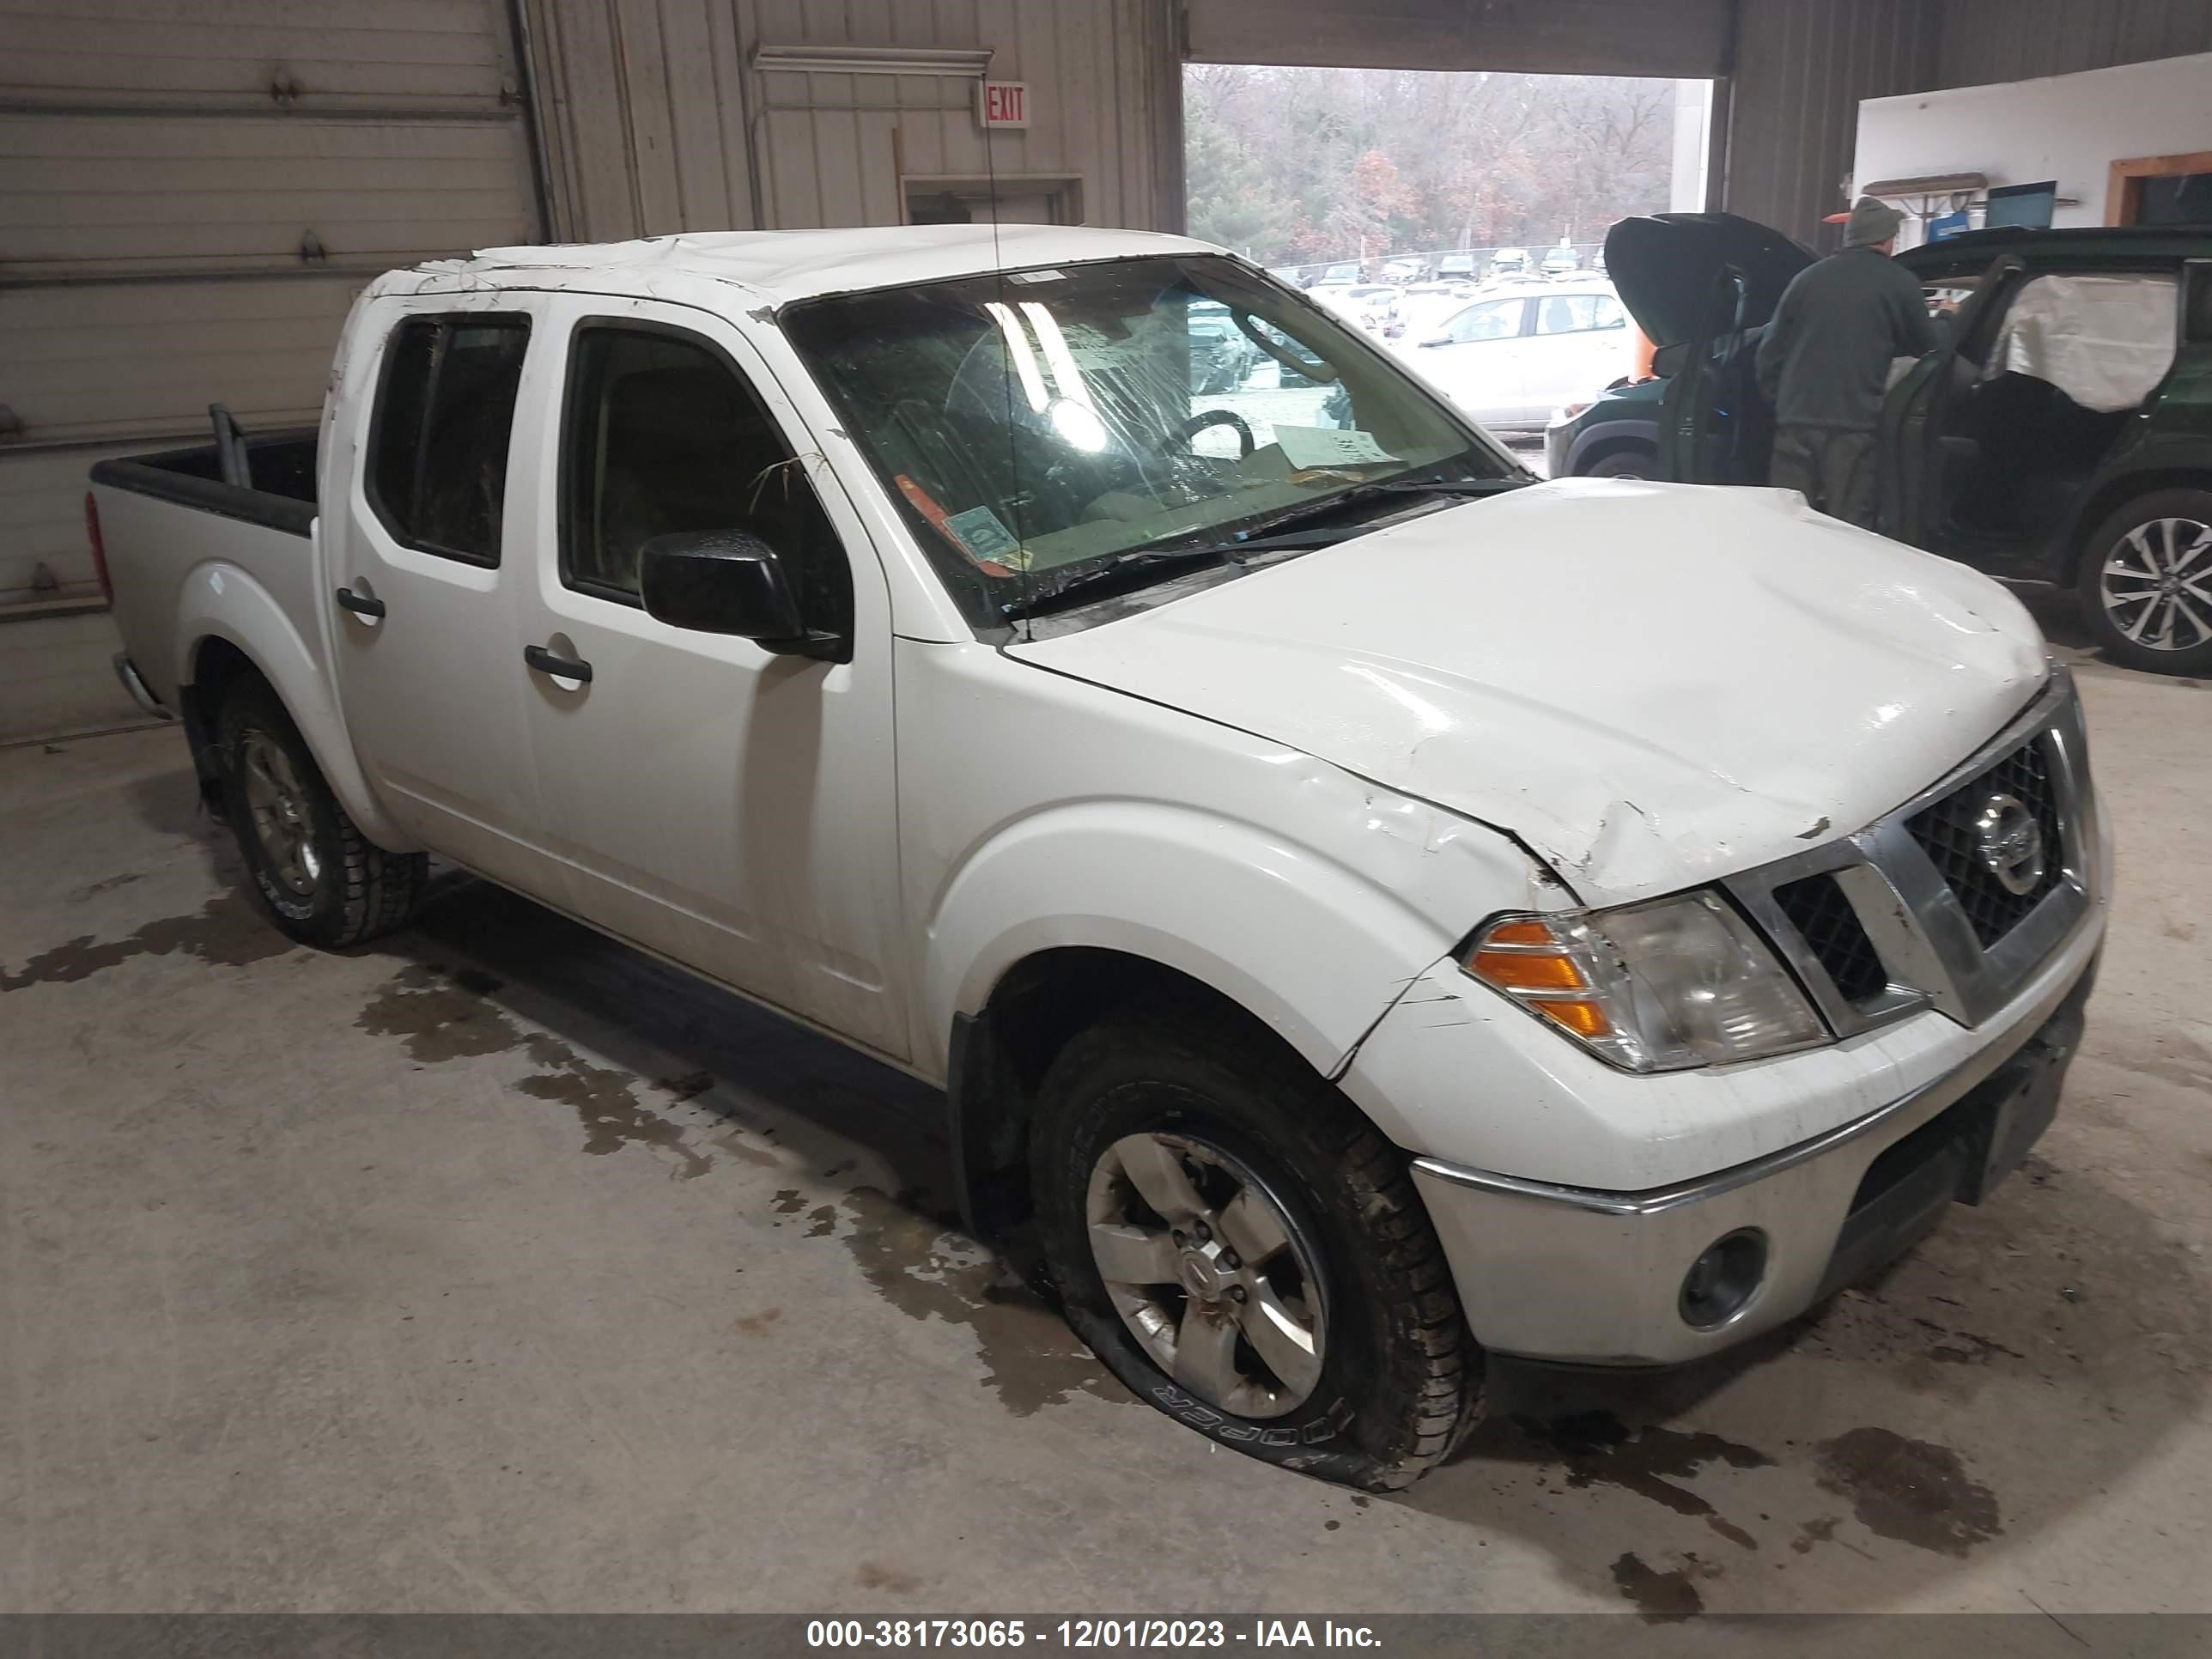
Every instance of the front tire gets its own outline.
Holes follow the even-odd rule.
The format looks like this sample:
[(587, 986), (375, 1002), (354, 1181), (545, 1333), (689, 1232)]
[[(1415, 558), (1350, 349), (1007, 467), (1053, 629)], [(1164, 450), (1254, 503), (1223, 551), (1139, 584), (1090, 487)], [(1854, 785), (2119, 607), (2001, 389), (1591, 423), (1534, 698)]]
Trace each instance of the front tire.
[(300, 943), (331, 950), (357, 944), (403, 927), (411, 915), (428, 871), (425, 854), (390, 853), (368, 841), (332, 793), (300, 733), (271, 687), (258, 678), (241, 678), (223, 701), (216, 727), (226, 814), (257, 894), (276, 927)]
[(1585, 470), (1583, 476), (1642, 480), (1656, 478), (1658, 475), (1656, 453), (1638, 447), (1631, 447), (1614, 450), (1601, 456)]
[(2197, 488), (2154, 491), (2127, 503), (2094, 530), (2083, 544), (2076, 588), (2084, 618), (2108, 659), (2144, 672), (2192, 676), (2212, 673), (2212, 492)]
[(1443, 1253), (1401, 1154), (1333, 1089), (1286, 1053), (1168, 1014), (1116, 1018), (1076, 1037), (1054, 1062), (1039, 1094), (1031, 1174), (1046, 1261), (1071, 1325), (1115, 1375), (1147, 1403), (1227, 1446), (1263, 1461), (1370, 1491), (1401, 1490), (1447, 1456), (1481, 1415), (1481, 1354), (1467, 1329)]

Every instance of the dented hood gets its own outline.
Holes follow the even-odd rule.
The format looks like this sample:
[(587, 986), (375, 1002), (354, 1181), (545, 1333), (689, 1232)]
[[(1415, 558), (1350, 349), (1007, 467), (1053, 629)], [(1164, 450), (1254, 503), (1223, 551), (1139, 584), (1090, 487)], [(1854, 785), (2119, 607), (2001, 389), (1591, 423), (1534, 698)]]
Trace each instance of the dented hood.
[(2014, 598), (1978, 573), (1814, 514), (1795, 493), (1573, 478), (1448, 508), (1076, 634), (1010, 647), (1015, 657), (1255, 733), (1517, 835), (1589, 903), (1618, 902), (1687, 888), (1849, 834), (1918, 792), (1988, 738), (2030, 699), (2047, 672), (2041, 634)]

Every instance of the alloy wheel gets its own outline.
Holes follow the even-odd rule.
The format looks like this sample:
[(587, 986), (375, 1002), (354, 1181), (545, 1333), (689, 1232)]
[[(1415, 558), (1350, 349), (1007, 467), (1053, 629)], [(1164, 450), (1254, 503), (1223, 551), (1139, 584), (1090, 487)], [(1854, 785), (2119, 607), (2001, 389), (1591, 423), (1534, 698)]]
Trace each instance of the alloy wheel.
[(2122, 536), (2109, 552), (2100, 574), (2100, 599), (2112, 623), (2129, 641), (2150, 650), (2187, 651), (2212, 641), (2212, 526), (2191, 518), (2160, 518), (2138, 525)]
[(305, 898), (313, 895), (322, 867), (305, 793), (290, 759), (282, 746), (266, 732), (247, 732), (240, 756), (246, 799), (256, 838), (271, 873), (294, 896)]
[(1315, 1251), (1285, 1208), (1240, 1160), (1190, 1134), (1146, 1133), (1124, 1137), (1103, 1149), (1093, 1168), (1087, 1193), (1087, 1234), (1095, 1265), (1124, 1324), (1155, 1363), (1182, 1388), (1211, 1405), (1249, 1419), (1282, 1416), (1303, 1404), (1316, 1390), (1326, 1356), (1326, 1327)]

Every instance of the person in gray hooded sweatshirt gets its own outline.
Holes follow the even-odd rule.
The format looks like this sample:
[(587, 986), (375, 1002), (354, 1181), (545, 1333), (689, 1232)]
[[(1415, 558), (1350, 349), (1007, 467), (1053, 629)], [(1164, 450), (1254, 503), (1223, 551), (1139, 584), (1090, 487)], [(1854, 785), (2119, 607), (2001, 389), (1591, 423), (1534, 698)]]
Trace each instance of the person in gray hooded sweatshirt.
[(1769, 483), (1797, 489), (1817, 508), (1847, 522), (1871, 528), (1875, 518), (1875, 434), (1893, 358), (1922, 356), (1942, 343), (1916, 278), (1889, 258), (1903, 215), (1875, 198), (1861, 196), (1848, 216), (1842, 249), (1802, 270), (1786, 288), (1757, 350), (1756, 368), (1759, 388), (1775, 407), (1776, 428)]

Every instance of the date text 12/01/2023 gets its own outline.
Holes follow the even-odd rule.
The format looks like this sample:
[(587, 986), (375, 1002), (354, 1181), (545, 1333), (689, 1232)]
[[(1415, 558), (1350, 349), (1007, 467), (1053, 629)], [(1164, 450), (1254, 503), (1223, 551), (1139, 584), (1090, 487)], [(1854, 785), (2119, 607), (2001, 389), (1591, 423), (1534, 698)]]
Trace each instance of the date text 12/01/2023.
[(1325, 1620), (1253, 1620), (1248, 1625), (1209, 1619), (1082, 1619), (1044, 1620), (933, 1618), (885, 1620), (819, 1620), (808, 1622), (805, 1638), (810, 1648), (889, 1649), (917, 1648), (1015, 1649), (1030, 1646), (1078, 1650), (1139, 1648), (1167, 1650), (1225, 1647), (1376, 1649), (1381, 1642), (1370, 1627)]

